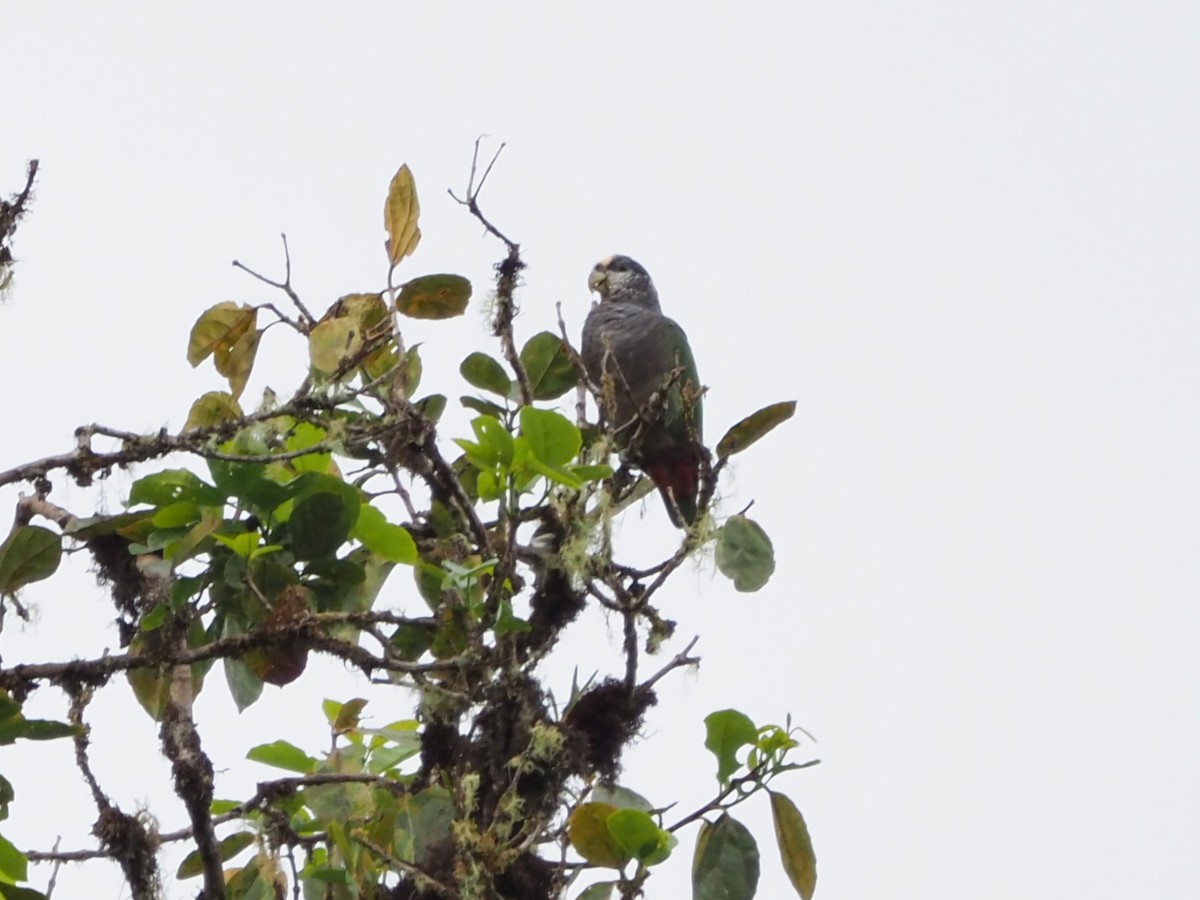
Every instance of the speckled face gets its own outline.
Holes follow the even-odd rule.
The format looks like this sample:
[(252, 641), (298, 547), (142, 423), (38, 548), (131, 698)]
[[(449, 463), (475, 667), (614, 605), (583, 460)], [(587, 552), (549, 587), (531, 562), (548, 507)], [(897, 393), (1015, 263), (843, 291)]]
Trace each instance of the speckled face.
[(588, 279), (589, 289), (598, 292), (602, 298), (654, 294), (653, 285), (647, 270), (628, 256), (614, 255), (605, 258), (595, 265)]

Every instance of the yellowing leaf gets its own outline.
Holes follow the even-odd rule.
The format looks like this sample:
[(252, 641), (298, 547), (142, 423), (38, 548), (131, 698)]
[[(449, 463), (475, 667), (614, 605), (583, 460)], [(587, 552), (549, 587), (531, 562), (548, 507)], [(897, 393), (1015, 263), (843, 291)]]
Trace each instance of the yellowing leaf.
[(583, 858), (594, 865), (612, 868), (621, 868), (630, 858), (607, 828), (608, 817), (618, 810), (607, 803), (588, 802), (580, 805), (571, 813), (568, 823), (568, 836), (573, 847)]
[(221, 350), (228, 352), (238, 340), (254, 327), (256, 320), (256, 310), (251, 307), (226, 301), (209, 308), (197, 319), (191, 331), (187, 354), (188, 361), (194, 367), (210, 355)]
[(362, 327), (359, 321), (350, 317), (325, 318), (315, 326), (309, 336), (309, 346), (310, 360), (314, 370), (327, 375), (336, 372), (345, 360), (357, 353), (362, 347)]
[(793, 415), (796, 407), (796, 401), (787, 401), (773, 404), (763, 408), (739, 421), (723, 436), (717, 446), (717, 456), (723, 458), (741, 452)]
[[(364, 344), (369, 340), (376, 340), (390, 328), (388, 307), (381, 293), (353, 293), (342, 296), (329, 309), (310, 335), (310, 360), (315, 371), (327, 374), (337, 371), (347, 359), (358, 354)], [(397, 363), (397, 354), (394, 339), (379, 342), (374, 351), (359, 360), (356, 367), (365, 372), (367, 378), (374, 379), (393, 369)]]
[(345, 734), (357, 728), (360, 720), (360, 716), (368, 701), (362, 698), (355, 698), (342, 705), (340, 710), (332, 726), (334, 734), (340, 735)]
[(350, 317), (362, 323), (365, 334), (383, 322), (387, 315), (387, 305), (381, 293), (353, 293), (342, 296), (330, 310), (333, 315), (339, 317)]
[(404, 163), (391, 180), (385, 205), (384, 225), (388, 235), (385, 245), (392, 268), (415, 250), (421, 236), (418, 225), (419, 213), (419, 203), (412, 174), (408, 166)]
[(238, 398), (244, 390), (254, 363), (259, 342), (263, 332), (259, 330), (250, 330), (241, 335), (233, 345), (227, 348), (223, 346), (216, 348), (214, 359), (217, 371), (227, 379), (234, 399)]
[(410, 318), (431, 319), (444, 319), (460, 315), (465, 311), (472, 293), (472, 286), (467, 278), (453, 274), (435, 274), (421, 277), (408, 282), (402, 286), (396, 301), (397, 310)]
[(212, 427), (230, 421), (242, 418), (244, 414), (238, 402), (228, 393), (215, 391), (204, 394), (193, 403), (184, 426), (184, 430)]
[(784, 868), (793, 886), (803, 900), (811, 900), (814, 894), (817, 877), (815, 855), (807, 826), (800, 811), (790, 799), (784, 795), (768, 790), (777, 840)]

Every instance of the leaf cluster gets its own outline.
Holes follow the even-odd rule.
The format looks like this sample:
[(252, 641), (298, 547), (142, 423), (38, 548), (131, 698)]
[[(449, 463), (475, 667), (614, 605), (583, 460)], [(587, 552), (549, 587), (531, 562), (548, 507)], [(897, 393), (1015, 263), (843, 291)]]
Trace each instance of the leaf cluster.
[[(759, 524), (739, 513), (714, 526), (712, 510), (683, 536), (675, 554), (648, 569), (619, 562), (610, 521), (646, 487), (644, 476), (611, 457), (612, 435), (582, 417), (588, 385), (566, 335), (540, 330), (518, 350), (512, 332), (520, 249), (481, 217), (474, 185), (463, 204), (506, 244), (509, 254), (497, 268), (495, 319), (502, 358), (471, 351), (458, 369), (471, 394), (446, 389), (421, 395), (423, 346), (405, 344), (405, 321), (462, 316), (474, 292), (467, 278), (447, 272), (396, 278), (422, 239), (413, 173), (403, 165), (392, 180), (384, 205), (386, 284), (377, 290), (344, 294), (319, 316), (311, 314), (289, 281), (256, 277), (282, 291), (296, 308), (290, 316), (271, 303), (220, 302), (201, 313), (188, 336), (187, 361), (212, 365), (227, 387), (196, 398), (180, 434), (134, 435), (92, 426), (74, 452), (2, 474), (37, 486), (0, 549), (0, 597), (19, 611), (18, 591), (56, 574), (66, 546), (87, 548), (112, 596), (122, 652), (64, 663), (17, 664), (0, 672), (0, 741), (69, 737), (101, 811), (115, 810), (87, 768), (84, 714), (90, 696), (120, 673), (145, 711), (162, 724), (163, 743), (189, 822), (176, 836), (194, 845), (176, 875), (204, 880), (205, 896), (274, 897), (289, 889), (311, 898), (404, 897), (561, 897), (583, 873), (611, 869), (616, 875), (584, 889), (580, 897), (638, 896), (652, 871), (678, 849), (678, 829), (701, 821), (692, 874), (697, 897), (751, 897), (757, 881), (757, 846), (727, 811), (789, 770), (797, 741), (791, 728), (758, 727), (734, 710), (709, 716), (707, 745), (718, 761), (716, 798), (671, 826), (652, 802), (617, 783), (621, 754), (638, 733), (659, 677), (697, 660), (685, 650), (652, 676), (642, 672), (643, 653), (654, 653), (676, 628), (656, 607), (662, 584), (682, 563), (713, 542), (717, 567), (742, 592), (762, 589), (776, 568), (771, 541)], [(331, 747), (317, 754), (278, 740), (249, 750), (248, 759), (289, 772), (244, 799), (220, 799), (190, 708), (220, 659), (226, 688), (241, 712), (302, 676), (313, 653), (333, 655), (375, 681), (409, 688), (416, 700), (411, 716), (368, 728), (362, 699), (325, 703)], [(624, 639), (613, 673), (573, 686), (561, 710), (539, 667), (588, 602), (621, 619)], [(196, 464), (157, 469), (133, 480), (123, 512), (80, 517), (49, 503), (50, 473), (59, 468), (84, 483), (118, 465), (158, 460), (182, 451)], [(288, 401), (267, 390), (257, 410), (242, 406), (265, 333), (277, 324), (294, 333), (307, 353), (303, 381)], [(807, 829), (791, 801), (770, 791), (784, 867), (801, 897), (811, 897), (815, 876)], [(792, 415), (795, 404), (777, 402), (731, 426), (704, 472), (706, 508), (726, 464)], [(20, 702), (43, 681), (58, 685), (72, 700), (72, 723), (25, 721)], [(0, 893), (26, 878), (26, 855), (0, 838)], [(471, 416), (469, 434), (443, 438), (441, 418), (454, 395)], [(575, 421), (553, 405), (575, 391)], [(96, 436), (119, 440), (118, 450), (93, 451)], [(0, 777), (0, 818), (14, 790)], [(121, 860), (120, 850), (106, 845), (95, 852)]]

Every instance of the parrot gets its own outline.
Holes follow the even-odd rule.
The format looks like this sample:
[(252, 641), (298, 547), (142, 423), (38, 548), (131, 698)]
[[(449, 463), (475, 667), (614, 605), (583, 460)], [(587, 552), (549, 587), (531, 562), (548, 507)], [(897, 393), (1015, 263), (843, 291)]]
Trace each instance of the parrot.
[(701, 463), (708, 456), (702, 441), (702, 388), (686, 334), (676, 322), (663, 315), (655, 287), (646, 269), (628, 256), (614, 255), (597, 262), (588, 277), (588, 287), (600, 296), (584, 320), (581, 357), (590, 381), (599, 388), (601, 413), (615, 436), (615, 444), (625, 458), (649, 476), (661, 493), (673, 525), (683, 528), (696, 522)]

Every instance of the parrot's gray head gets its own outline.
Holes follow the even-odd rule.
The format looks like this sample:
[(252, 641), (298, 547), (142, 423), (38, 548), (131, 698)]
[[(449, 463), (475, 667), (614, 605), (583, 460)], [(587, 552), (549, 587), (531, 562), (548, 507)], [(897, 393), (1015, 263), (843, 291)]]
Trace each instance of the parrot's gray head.
[(647, 270), (628, 256), (615, 255), (603, 259), (594, 266), (588, 278), (589, 289), (599, 293), (602, 303), (609, 301), (634, 304), (656, 311), (660, 309), (657, 292)]

